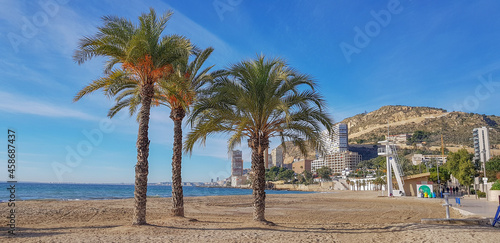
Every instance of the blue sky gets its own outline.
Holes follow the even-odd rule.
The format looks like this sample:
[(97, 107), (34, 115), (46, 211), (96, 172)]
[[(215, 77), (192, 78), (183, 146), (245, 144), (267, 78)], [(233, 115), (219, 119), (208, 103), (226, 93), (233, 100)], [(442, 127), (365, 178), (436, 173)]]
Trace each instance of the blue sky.
[[(19, 163), (17, 174), (19, 181), (63, 182), (133, 183), (136, 158), (137, 122), (123, 113), (110, 120), (105, 115), (113, 103), (99, 93), (87, 97), (75, 104), (71, 100), (78, 90), (101, 75), (104, 59), (96, 59), (79, 66), (71, 58), (80, 37), (94, 34), (104, 15), (123, 16), (135, 21), (140, 14), (153, 6), (159, 13), (170, 9), (175, 12), (165, 32), (185, 35), (202, 48), (213, 46), (215, 50), (208, 63), (222, 69), (232, 63), (261, 54), (284, 57), (294, 68), (314, 76), (329, 104), (329, 111), (336, 121), (366, 111), (373, 111), (384, 105), (430, 106), (459, 111), (499, 115), (500, 71), (500, 20), (497, 13), (500, 1), (453, 1), (447, 2), (423, 1), (270, 1), (227, 0), (187, 1), (91, 1), (57, 0), (26, 1), (0, 0), (0, 127), (5, 135), (0, 142), (0, 148), (6, 148), (6, 135), (8, 127), (16, 130)], [(191, 157), (185, 156), (183, 162), (183, 181), (208, 181), (213, 178), (230, 176), (230, 163), (227, 155), (226, 136), (211, 137), (205, 147), (198, 147)], [(156, 108), (152, 110), (150, 129), (150, 182), (170, 181), (173, 127), (166, 108)], [(243, 147), (245, 167), (249, 167), (250, 151)], [(7, 178), (6, 169), (1, 169), (0, 178)], [(0, 156), (6, 159), (6, 151), (2, 150)]]

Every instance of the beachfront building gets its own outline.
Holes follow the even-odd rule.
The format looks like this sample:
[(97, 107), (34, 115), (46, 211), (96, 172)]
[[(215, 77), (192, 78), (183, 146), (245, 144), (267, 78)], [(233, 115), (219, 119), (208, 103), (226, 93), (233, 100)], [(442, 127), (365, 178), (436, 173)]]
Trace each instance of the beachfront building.
[(447, 157), (443, 157), (442, 155), (428, 155), (418, 154), (414, 154), (412, 157), (412, 164), (414, 165), (418, 165), (422, 163), (426, 164), (426, 165), (430, 164), (434, 164), (437, 162), (439, 166), (441, 166), (447, 162)]
[(231, 153), (231, 186), (233, 187), (240, 186), (243, 181), (243, 166), (242, 151), (240, 150), (233, 150)]
[(484, 127), (480, 128), (474, 128), (473, 131), (474, 154), (474, 156), (475, 160), (479, 160), (480, 162), (484, 163), (490, 160), (490, 150), (489, 135), (489, 131), (487, 127)]
[(272, 166), (281, 167), (283, 166), (283, 149), (279, 146), (272, 150), (271, 155)]
[(322, 131), (320, 135), (322, 141), (324, 145), (324, 149), (327, 155), (328, 154), (344, 152), (348, 150), (348, 130), (347, 125), (342, 123), (337, 123), (333, 128), (334, 133), (330, 134), (327, 130)]
[(332, 153), (315, 160), (311, 161), (311, 171), (313, 174), (317, 172), (315, 171), (320, 168), (325, 166), (331, 169), (333, 173), (340, 173), (347, 168), (354, 169), (358, 165), (361, 160), (361, 156), (357, 152), (345, 151), (344, 152)]
[(304, 172), (304, 171), (308, 171), (311, 172), (311, 166), (312, 160), (303, 159), (293, 162), (292, 167), (292, 168), (296, 174), (300, 174)]

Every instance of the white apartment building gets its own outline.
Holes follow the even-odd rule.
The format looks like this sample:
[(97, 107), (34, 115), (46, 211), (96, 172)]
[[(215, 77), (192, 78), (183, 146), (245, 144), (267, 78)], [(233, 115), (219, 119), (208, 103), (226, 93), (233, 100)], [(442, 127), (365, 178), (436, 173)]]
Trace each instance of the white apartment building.
[(489, 131), (487, 127), (483, 127), (481, 128), (477, 128), (473, 129), (474, 154), (475, 159), (476, 159), (483, 163), (487, 162), (490, 158), (490, 150), (489, 135)]
[(361, 156), (357, 152), (346, 151), (342, 152), (332, 153), (327, 155), (322, 158), (312, 161), (311, 166), (311, 170), (313, 174), (316, 173), (316, 170), (324, 166), (328, 167), (332, 169), (332, 173), (340, 173), (347, 168), (354, 169), (361, 160)]

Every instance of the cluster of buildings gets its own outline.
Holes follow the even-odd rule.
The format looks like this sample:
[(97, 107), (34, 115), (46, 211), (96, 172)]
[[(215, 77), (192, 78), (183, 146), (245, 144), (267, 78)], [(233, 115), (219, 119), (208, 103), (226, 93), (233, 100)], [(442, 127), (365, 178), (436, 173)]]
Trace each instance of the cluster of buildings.
[(362, 158), (357, 152), (353, 152), (348, 150), (348, 131), (347, 124), (339, 123), (334, 126), (333, 134), (329, 134), (326, 130), (322, 132), (322, 139), (325, 146), (322, 152), (318, 154), (317, 159), (312, 161), (311, 166), (311, 172), (316, 174), (316, 170), (322, 167), (327, 167), (331, 169), (333, 173), (345, 174), (349, 171), (354, 169), (358, 164)]
[[(484, 163), (490, 160), (491, 156), (489, 137), (489, 128), (485, 127), (479, 128), (473, 128), (473, 137), (474, 156), (474, 160), (479, 162)], [(447, 161), (447, 156), (443, 157), (442, 155), (430, 155), (414, 154), (412, 158), (412, 162), (414, 165), (418, 165), (422, 163), (426, 164), (430, 162), (437, 161), (438, 164), (441, 165), (445, 164)]]
[[(323, 141), (323, 146), (322, 151), (317, 151), (316, 160), (310, 160), (303, 158), (296, 159), (291, 163), (284, 164), (285, 155), (281, 146), (274, 148), (269, 154), (266, 149), (265, 167), (270, 168), (274, 166), (292, 169), (297, 174), (303, 174), (306, 170), (315, 174), (318, 169), (325, 166), (331, 169), (333, 174), (339, 174), (346, 175), (358, 165), (362, 159), (361, 155), (356, 152), (349, 151), (348, 138), (348, 128), (346, 124), (339, 123), (334, 126), (333, 134), (329, 134), (326, 130), (321, 133), (321, 138)], [(229, 182), (233, 187), (239, 187), (243, 185), (248, 184), (250, 169), (243, 169), (243, 159), (241, 150), (233, 150), (231, 153), (231, 177), (223, 181), (224, 185)], [(482, 163), (484, 168), (484, 163), (490, 159), (489, 129), (485, 127), (473, 129), (474, 154), (474, 158)], [(435, 155), (413, 154), (412, 161), (413, 165), (436, 163), (440, 166), (447, 162), (447, 156)], [(411, 134), (400, 134), (396, 135), (391, 135), (390, 140), (397, 144), (405, 144), (407, 140), (411, 137)], [(359, 189), (364, 190), (372, 190), (377, 188), (369, 182), (373, 178), (364, 178), (369, 181), (359, 184), (362, 185)], [(212, 182), (211, 184), (219, 183), (218, 177), (216, 182)]]
[(316, 170), (325, 166), (332, 169), (332, 173), (342, 173), (354, 169), (361, 160), (361, 156), (356, 152), (352, 152), (348, 150), (348, 129), (346, 124), (339, 123), (334, 126), (333, 133), (332, 135), (326, 130), (320, 133), (323, 145), (322, 151), (318, 151), (315, 161), (303, 158), (295, 159), (292, 163), (284, 164), (284, 155), (283, 150), (280, 145), (277, 148), (273, 149), (266, 164), (266, 168), (270, 168), (274, 166), (278, 167), (282, 167), (294, 170), (295, 174), (302, 174), (305, 170), (316, 174)]
[[(355, 168), (362, 158), (357, 152), (348, 151), (348, 129), (346, 124), (339, 123), (335, 125), (333, 134), (329, 134), (326, 130), (321, 133), (321, 138), (324, 145), (321, 152), (318, 151), (315, 161), (303, 158), (293, 159), (295, 160), (291, 163), (284, 164), (284, 149), (280, 146), (273, 148), (270, 154), (266, 149), (265, 168), (278, 167), (294, 170), (296, 174), (304, 173), (304, 171), (315, 173), (317, 169), (325, 166), (331, 168), (333, 173), (344, 173)], [(238, 187), (246, 183), (248, 179), (248, 174), (244, 173), (242, 153), (240, 150), (233, 150), (231, 153), (231, 175), (230, 179), (232, 187)]]

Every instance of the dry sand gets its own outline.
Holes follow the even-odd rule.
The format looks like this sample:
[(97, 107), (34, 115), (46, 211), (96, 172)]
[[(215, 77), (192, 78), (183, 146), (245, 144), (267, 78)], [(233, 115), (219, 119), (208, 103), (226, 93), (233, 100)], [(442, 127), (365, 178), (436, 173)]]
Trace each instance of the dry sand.
[[(252, 222), (251, 196), (225, 196), (185, 198), (186, 218), (171, 218), (168, 214), (171, 202), (169, 198), (148, 198), (148, 221), (151, 225), (138, 227), (130, 226), (133, 209), (133, 200), (77, 201), (27, 201), (16, 203), (18, 235), (8, 238), (6, 226), (8, 209), (6, 203), (0, 204), (1, 215), (0, 242), (500, 242), (500, 229), (486, 226), (420, 225), (421, 218), (444, 218), (445, 212), (440, 199), (390, 198), (377, 197), (377, 192), (340, 192), (331, 193), (267, 195), (266, 218), (278, 226), (265, 226)], [(452, 210), (452, 217), (457, 218), (463, 217)]]

